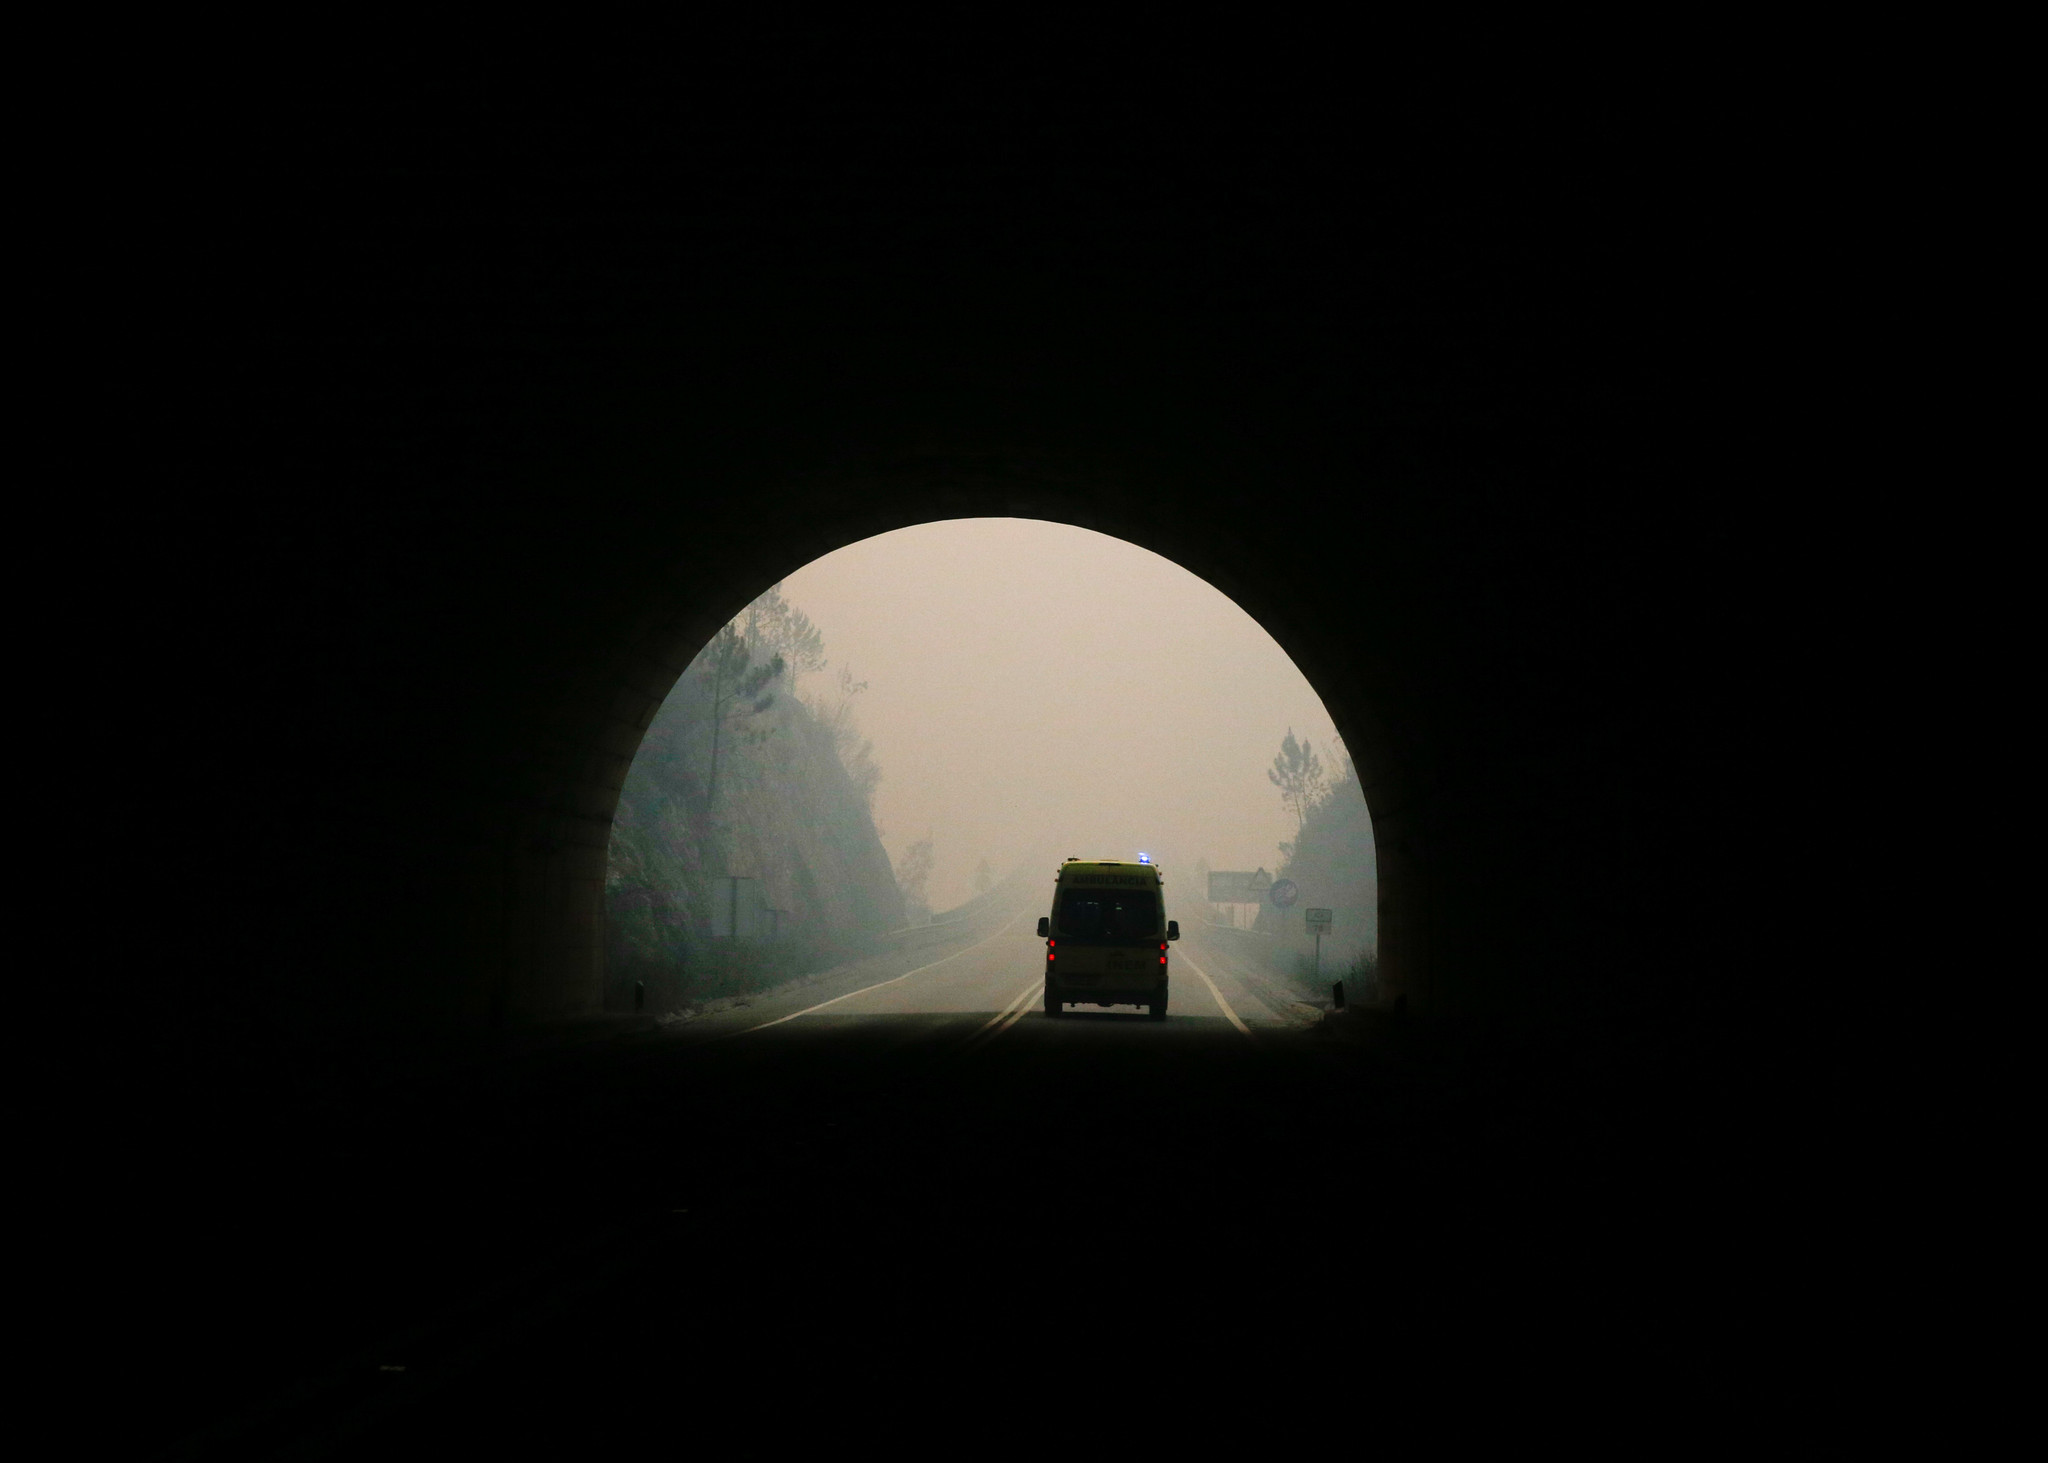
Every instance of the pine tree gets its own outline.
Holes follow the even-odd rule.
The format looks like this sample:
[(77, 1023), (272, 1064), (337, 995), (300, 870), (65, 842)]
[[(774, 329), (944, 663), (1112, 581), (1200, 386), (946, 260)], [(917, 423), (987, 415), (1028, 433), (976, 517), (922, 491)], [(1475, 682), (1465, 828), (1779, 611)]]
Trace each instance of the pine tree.
[(821, 630), (801, 611), (784, 599), (780, 581), (767, 589), (751, 603), (742, 617), (746, 641), (758, 653), (780, 655), (786, 664), (793, 694), (801, 674), (825, 669), (828, 664)]
[(1296, 815), (1298, 835), (1310, 813), (1328, 793), (1327, 777), (1320, 759), (1309, 742), (1295, 740), (1290, 727), (1268, 774), (1270, 782), (1281, 790), (1283, 805)]

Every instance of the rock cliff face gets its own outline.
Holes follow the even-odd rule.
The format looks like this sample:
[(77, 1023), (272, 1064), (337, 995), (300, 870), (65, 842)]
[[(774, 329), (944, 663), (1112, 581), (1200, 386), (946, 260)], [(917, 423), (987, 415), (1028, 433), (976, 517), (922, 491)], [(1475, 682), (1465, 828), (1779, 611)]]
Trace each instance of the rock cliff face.
[[(875, 829), (867, 797), (842, 764), (831, 727), (821, 714), (783, 690), (766, 711), (729, 707), (718, 735), (716, 782), (713, 786), (712, 690), (700, 661), (678, 684), (657, 716), (629, 772), (614, 824), (606, 884), (608, 1006), (631, 1005), (633, 982), (646, 982), (650, 1009), (752, 987), (839, 962), (863, 951), (877, 936), (904, 924), (903, 903), (888, 855)], [(775, 939), (739, 943), (711, 937), (710, 902), (715, 882), (730, 874), (759, 880), (764, 903), (778, 912)]]

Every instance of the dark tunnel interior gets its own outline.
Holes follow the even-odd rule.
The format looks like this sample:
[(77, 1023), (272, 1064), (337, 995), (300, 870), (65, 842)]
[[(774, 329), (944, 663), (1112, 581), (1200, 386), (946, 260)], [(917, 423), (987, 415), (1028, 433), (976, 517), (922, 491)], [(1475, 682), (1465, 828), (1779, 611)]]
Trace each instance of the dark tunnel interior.
[[(414, 1319), (458, 1270), (485, 1280), (575, 1249), (600, 1218), (691, 1209), (651, 1177), (689, 1163), (608, 1146), (658, 1129), (691, 1153), (694, 1117), (643, 1128), (637, 1105), (665, 1087), (651, 1059), (610, 1099), (546, 1043), (601, 1007), (604, 864), (615, 800), (643, 731), (694, 651), (763, 585), (861, 537), (944, 518), (1020, 516), (1082, 526), (1155, 551), (1225, 591), (1301, 666), (1356, 756), (1379, 847), (1381, 971), (1407, 1014), (1358, 1045), (1353, 1065), (1443, 1058), (1443, 1097), (1397, 1163), (1307, 1111), (1328, 1196), (1406, 1172), (1412, 1189), (1340, 1258), (1375, 1276), (1372, 1301), (1327, 1278), (1330, 1314), (1485, 1312), (1494, 1282), (1554, 1286), (1560, 1232), (1582, 1277), (1640, 1246), (1697, 1255), (1697, 1229), (1764, 1179), (1673, 1197), (1750, 1119), (1729, 1072), (1755, 1065), (1728, 1011), (1734, 947), (1765, 949), (1756, 789), (1779, 697), (1763, 653), (1772, 571), (1771, 343), (1754, 321), (1757, 223), (1771, 208), (1744, 124), (1691, 111), (1648, 83), (1487, 82), (1449, 66), (1422, 80), (1289, 44), (1264, 59), (1159, 68), (1102, 60), (1041, 91), (1031, 69), (960, 57), (908, 77), (856, 35), (804, 31), (541, 69), (383, 60), (179, 87), (145, 153), (139, 271), (165, 316), (147, 344), (149, 472), (100, 503), (81, 657), (98, 665), (94, 800), (130, 875), (84, 925), (120, 971), (120, 1053), (77, 1127), (50, 1128), (50, 1184), (155, 1194), (165, 1217), (104, 1251), (124, 1348), (157, 1360), (123, 1425), (160, 1440), (192, 1434)], [(864, 1326), (923, 1356), (947, 1327), (973, 1327), (931, 1237), (894, 1274), (763, 1301), (857, 1352)], [(502, 1139), (507, 1157), (473, 1188), (546, 1222), (436, 1231), (439, 1261), (374, 1259), (393, 1288), (374, 1317), (335, 1321), (364, 1229), (465, 1201), (466, 1163)], [(1165, 1141), (1146, 1183), (1266, 1236), (1305, 1192), (1215, 1174), (1194, 1138)], [(739, 1126), (769, 1147), (858, 1085), (854, 1056), (818, 1048)], [(1572, 1152), (1472, 1136), (1534, 1084), (1616, 1125)], [(1271, 1094), (1178, 1068), (1161, 1080), (1233, 1134)], [(704, 1057), (663, 1111), (710, 1114), (757, 1078)], [(905, 1133), (977, 1103), (975, 1078), (939, 1075)], [(423, 1432), (506, 1425), (512, 1382)], [(945, 1208), (930, 1168), (906, 1160), (891, 1204)], [(788, 1156), (784, 1198), (837, 1161), (825, 1136)], [(751, 1337), (760, 1317), (725, 1290), (687, 1303)], [(1182, 1281), (1149, 1315), (1187, 1317)], [(1346, 572), (1300, 573), (1311, 546)], [(141, 751), (141, 785), (111, 774)]]

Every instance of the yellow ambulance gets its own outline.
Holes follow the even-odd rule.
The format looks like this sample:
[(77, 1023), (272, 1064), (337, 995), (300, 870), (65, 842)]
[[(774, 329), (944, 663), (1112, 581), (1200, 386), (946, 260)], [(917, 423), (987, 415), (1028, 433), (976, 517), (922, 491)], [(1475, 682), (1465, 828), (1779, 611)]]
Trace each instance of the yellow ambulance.
[(1163, 1019), (1167, 1011), (1169, 983), (1168, 942), (1179, 939), (1178, 922), (1163, 918), (1163, 874), (1150, 862), (1069, 859), (1057, 870), (1051, 915), (1038, 920), (1037, 934), (1046, 941), (1044, 1008), (1048, 1016), (1059, 1017), (1065, 1004), (1145, 1005), (1153, 1019)]

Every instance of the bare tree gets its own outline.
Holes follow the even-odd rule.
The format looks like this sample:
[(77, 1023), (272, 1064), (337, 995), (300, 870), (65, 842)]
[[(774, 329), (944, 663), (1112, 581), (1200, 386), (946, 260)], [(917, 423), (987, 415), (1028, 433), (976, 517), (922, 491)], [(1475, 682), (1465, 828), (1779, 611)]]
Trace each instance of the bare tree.
[(828, 712), (820, 701), (812, 703), (824, 718), (831, 732), (834, 748), (849, 777), (871, 807), (882, 773), (874, 759), (872, 742), (860, 735), (854, 709), (855, 698), (867, 689), (867, 681), (855, 681), (849, 667), (842, 666), (839, 675), (839, 698)]

